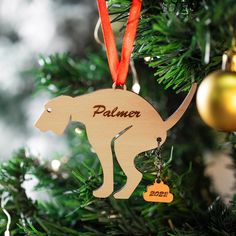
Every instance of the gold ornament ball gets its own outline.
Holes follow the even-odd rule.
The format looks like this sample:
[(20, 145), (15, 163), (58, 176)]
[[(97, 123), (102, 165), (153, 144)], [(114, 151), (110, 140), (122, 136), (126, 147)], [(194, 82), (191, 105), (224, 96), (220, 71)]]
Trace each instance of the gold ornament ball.
[(231, 132), (236, 131), (236, 72), (230, 71), (219, 70), (219, 71), (214, 72), (206, 77), (200, 85), (197, 94), (197, 106), (199, 113), (201, 117), (205, 122), (205, 123), (214, 128), (221, 131), (226, 131)]

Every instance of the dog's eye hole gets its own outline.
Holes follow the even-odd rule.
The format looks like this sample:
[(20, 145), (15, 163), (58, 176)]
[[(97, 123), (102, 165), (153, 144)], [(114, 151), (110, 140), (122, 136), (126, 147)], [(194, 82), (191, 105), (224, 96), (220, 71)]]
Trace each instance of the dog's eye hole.
[(52, 108), (47, 108), (47, 112), (50, 113), (52, 112)]

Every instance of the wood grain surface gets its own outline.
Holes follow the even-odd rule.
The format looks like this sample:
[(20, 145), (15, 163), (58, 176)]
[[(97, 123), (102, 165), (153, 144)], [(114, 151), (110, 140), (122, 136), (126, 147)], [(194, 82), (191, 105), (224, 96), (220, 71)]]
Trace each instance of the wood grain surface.
[(34, 125), (42, 131), (46, 131), (50, 130), (59, 135), (63, 133), (70, 121), (82, 122), (85, 125), (89, 141), (93, 148), (96, 152), (101, 164), (103, 171), (103, 183), (101, 187), (93, 192), (94, 197), (105, 198), (111, 195), (114, 190), (114, 183), (113, 162), (111, 146), (112, 140), (116, 137), (114, 144), (115, 153), (118, 162), (127, 177), (127, 181), (124, 187), (113, 195), (118, 199), (128, 199), (142, 179), (142, 174), (136, 168), (134, 164), (135, 157), (140, 153), (157, 147), (157, 138), (161, 138), (161, 145), (165, 142), (168, 130), (176, 124), (185, 112), (193, 97), (197, 87), (194, 83), (186, 98), (174, 114), (164, 121), (154, 107), (143, 98), (132, 92), (120, 89), (106, 89), (100, 90), (84, 95), (73, 98), (69, 96), (60, 96), (53, 99), (45, 105), (45, 110)]

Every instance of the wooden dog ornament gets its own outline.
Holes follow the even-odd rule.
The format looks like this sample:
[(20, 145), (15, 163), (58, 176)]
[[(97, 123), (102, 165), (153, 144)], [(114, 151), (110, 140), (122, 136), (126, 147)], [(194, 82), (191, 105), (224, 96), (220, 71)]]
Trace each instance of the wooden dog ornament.
[(189, 105), (194, 95), (197, 85), (193, 84), (191, 89), (187, 96), (175, 113), (170, 116), (167, 120), (163, 121), (159, 114), (152, 105), (140, 96), (132, 92), (120, 89), (108, 89), (100, 90), (84, 95), (73, 98), (69, 96), (59, 96), (49, 101), (45, 106), (45, 110), (34, 125), (42, 131), (46, 131), (50, 130), (59, 135), (62, 134), (70, 121), (82, 122), (85, 125), (89, 141), (96, 153), (100, 161), (103, 171), (103, 182), (102, 186), (93, 192), (94, 197), (105, 198), (112, 195), (114, 182), (113, 163), (111, 145), (112, 139), (122, 132), (122, 134), (115, 140), (114, 145), (117, 161), (127, 177), (127, 181), (124, 187), (113, 195), (117, 199), (128, 199), (142, 179), (142, 174), (136, 168), (134, 164), (134, 159), (139, 153), (156, 148), (157, 144), (157, 137), (161, 138), (161, 145), (166, 139), (167, 131), (175, 125), (180, 119)]

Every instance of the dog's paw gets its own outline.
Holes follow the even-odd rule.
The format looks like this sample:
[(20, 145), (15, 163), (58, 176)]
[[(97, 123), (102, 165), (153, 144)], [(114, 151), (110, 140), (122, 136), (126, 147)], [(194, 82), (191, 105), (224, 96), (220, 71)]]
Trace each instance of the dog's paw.
[(123, 191), (118, 191), (118, 192), (114, 194), (114, 198), (117, 199), (129, 199), (129, 198), (131, 194)]
[(109, 189), (104, 187), (100, 187), (99, 189), (93, 191), (93, 196), (97, 198), (106, 198), (110, 196), (112, 194), (113, 190), (114, 189)]

